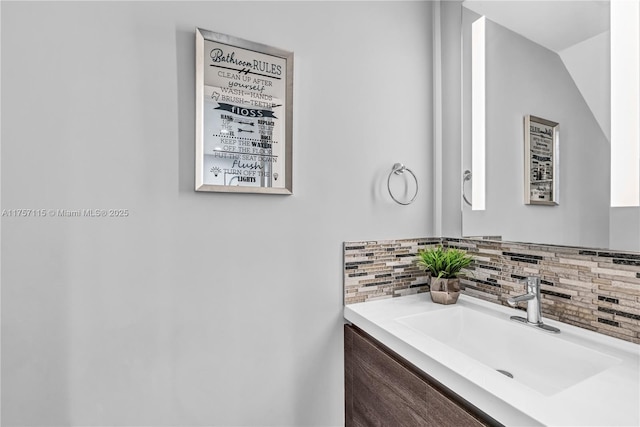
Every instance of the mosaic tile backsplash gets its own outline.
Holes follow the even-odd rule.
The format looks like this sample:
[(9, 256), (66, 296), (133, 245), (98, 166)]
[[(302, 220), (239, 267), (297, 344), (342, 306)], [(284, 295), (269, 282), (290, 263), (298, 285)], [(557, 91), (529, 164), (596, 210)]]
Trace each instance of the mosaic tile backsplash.
[(530, 275), (540, 276), (541, 280), (542, 306), (543, 316), (628, 341), (640, 344), (640, 253), (634, 253), (497, 241), (480, 239), (432, 238), (418, 238), (397, 240), (344, 242), (344, 303), (349, 304), (429, 291), (429, 276), (416, 265), (418, 249), (438, 244), (465, 249), (474, 255), (473, 275), (461, 281), (464, 294), (507, 306), (506, 298), (525, 293), (525, 285), (520, 281)]

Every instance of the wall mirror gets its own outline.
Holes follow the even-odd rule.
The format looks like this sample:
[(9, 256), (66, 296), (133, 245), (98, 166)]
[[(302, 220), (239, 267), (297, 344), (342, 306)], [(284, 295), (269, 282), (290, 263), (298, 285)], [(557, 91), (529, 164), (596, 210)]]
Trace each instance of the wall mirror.
[(292, 119), (293, 53), (265, 45), (202, 29), (196, 29), (196, 145), (195, 190), (201, 191), (282, 194), (292, 194)]
[[(465, 0), (462, 9), (462, 171), (469, 170), (471, 178), (463, 180), (465, 195), (476, 194), (471, 188), (484, 184), (473, 167), (474, 130), (480, 129), (485, 138), (483, 151), (485, 204), (483, 209), (473, 209), (476, 202), (472, 197), (468, 204), (462, 199), (462, 236), (501, 236), (502, 240), (601, 248), (610, 248), (610, 60), (609, 3), (605, 1), (497, 1)], [(560, 197), (557, 203), (525, 204), (525, 174), (530, 171), (525, 164), (525, 139), (523, 121), (530, 116), (539, 117), (558, 124), (561, 129), (557, 155), (558, 169), (555, 174)], [(476, 94), (484, 95), (484, 100), (474, 106)], [(481, 34), (473, 26), (483, 18)], [(484, 72), (479, 79), (472, 66)], [(483, 57), (483, 62), (477, 63), (478, 51)]]

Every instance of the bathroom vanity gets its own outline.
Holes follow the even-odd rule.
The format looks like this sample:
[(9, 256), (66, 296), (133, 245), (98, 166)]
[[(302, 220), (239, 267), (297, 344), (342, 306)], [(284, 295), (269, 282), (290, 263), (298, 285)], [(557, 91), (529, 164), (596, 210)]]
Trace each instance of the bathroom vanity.
[(446, 306), (432, 303), (427, 293), (346, 305), (343, 316), (351, 324), (345, 325), (345, 409), (347, 425), (435, 425), (442, 426), (525, 425), (640, 426), (640, 346), (545, 318), (546, 323), (561, 329), (558, 335), (510, 321), (510, 316), (519, 311), (462, 295), (457, 304)]
[(363, 331), (350, 325), (344, 325), (345, 362), (345, 426), (372, 425), (400, 425), (404, 426), (423, 425), (446, 426), (476, 426), (497, 425), (497, 422), (415, 367)]

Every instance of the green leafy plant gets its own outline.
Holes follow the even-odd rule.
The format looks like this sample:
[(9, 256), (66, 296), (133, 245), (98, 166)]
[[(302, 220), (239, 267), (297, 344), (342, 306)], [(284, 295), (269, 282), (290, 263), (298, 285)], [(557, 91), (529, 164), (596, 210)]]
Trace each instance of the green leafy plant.
[(432, 277), (441, 278), (457, 278), (473, 261), (473, 256), (469, 255), (466, 251), (454, 248), (443, 248), (441, 245), (436, 247), (430, 248), (418, 252), (419, 259), (417, 263), (431, 273)]

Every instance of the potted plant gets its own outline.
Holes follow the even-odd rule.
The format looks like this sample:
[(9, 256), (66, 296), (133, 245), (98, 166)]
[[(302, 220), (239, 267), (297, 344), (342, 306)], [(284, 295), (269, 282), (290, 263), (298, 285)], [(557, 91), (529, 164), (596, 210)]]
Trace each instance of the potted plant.
[(440, 245), (417, 252), (420, 259), (416, 262), (427, 271), (431, 276), (430, 292), (432, 299), (435, 303), (446, 304), (452, 304), (456, 303), (460, 293), (460, 276), (473, 261), (473, 256), (469, 255), (466, 251), (454, 248), (444, 248)]

